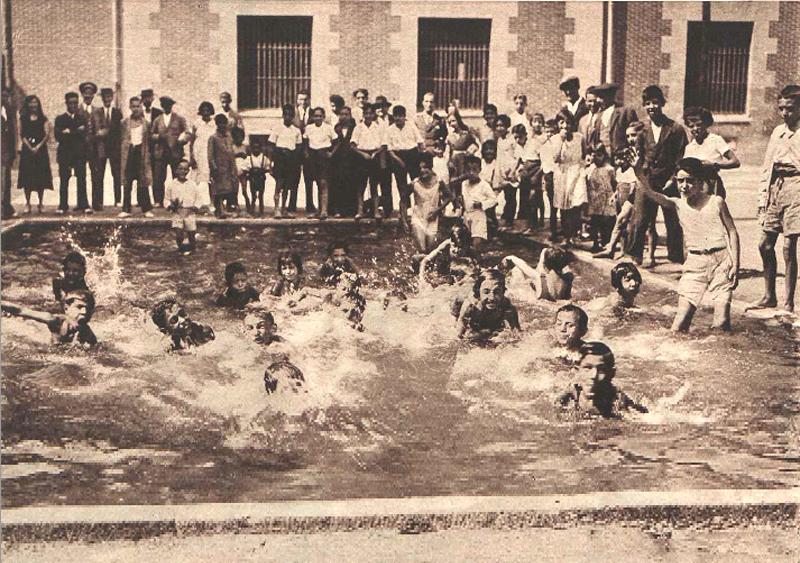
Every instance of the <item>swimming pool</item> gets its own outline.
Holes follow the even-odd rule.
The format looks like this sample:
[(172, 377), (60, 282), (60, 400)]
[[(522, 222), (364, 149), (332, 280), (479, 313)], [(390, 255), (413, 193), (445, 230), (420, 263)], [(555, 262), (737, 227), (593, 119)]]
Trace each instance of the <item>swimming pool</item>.
[[(395, 240), (394, 226), (327, 225), (316, 227), (212, 227), (202, 232), (197, 255), (179, 257), (167, 229), (75, 225), (58, 229), (31, 227), (4, 235), (3, 298), (46, 310), (54, 308), (50, 281), (71, 244), (89, 254), (89, 283), (97, 293), (99, 306), (91, 325), (103, 345), (89, 353), (50, 348), (42, 325), (5, 317), (2, 326), (3, 507), (60, 504), (155, 504), (445, 495), (527, 495), (636, 489), (779, 488), (797, 485), (800, 466), (800, 385), (797, 378), (798, 343), (791, 328), (736, 317), (733, 335), (711, 334), (709, 313), (700, 313), (690, 336), (673, 336), (668, 330), (676, 299), (673, 294), (645, 285), (639, 301), (643, 310), (619, 320), (591, 318), (589, 336), (607, 341), (617, 356), (617, 382), (627, 393), (643, 399), (652, 412), (619, 421), (570, 419), (552, 409), (552, 400), (570, 381), (566, 367), (552, 356), (550, 331), (556, 304), (526, 304), (510, 295), (521, 311), (522, 335), (489, 348), (468, 347), (456, 341), (448, 306), (457, 289), (445, 286), (416, 296), (408, 269), (412, 246)], [(291, 249), (303, 254), (306, 272), (315, 272), (330, 239), (347, 239), (356, 264), (367, 275), (365, 332), (356, 332), (342, 319), (322, 311), (297, 316), (279, 306), (274, 313), (286, 342), (280, 346), (305, 373), (305, 392), (265, 394), (262, 377), (270, 356), (243, 331), (243, 314), (214, 308), (210, 301), (221, 288), (224, 263), (238, 259), (247, 264), (252, 282), (261, 289), (276, 277), (276, 253)], [(165, 293), (177, 293), (194, 319), (214, 326), (216, 341), (186, 353), (168, 353), (166, 341), (149, 319), (149, 307)], [(578, 263), (574, 297), (579, 304), (610, 292), (606, 275), (591, 266)], [(503, 249), (491, 244), (483, 258), (490, 264), (511, 251), (535, 264), (538, 248), (507, 240)], [(397, 287), (409, 292), (408, 311), (380, 306), (382, 294)]]

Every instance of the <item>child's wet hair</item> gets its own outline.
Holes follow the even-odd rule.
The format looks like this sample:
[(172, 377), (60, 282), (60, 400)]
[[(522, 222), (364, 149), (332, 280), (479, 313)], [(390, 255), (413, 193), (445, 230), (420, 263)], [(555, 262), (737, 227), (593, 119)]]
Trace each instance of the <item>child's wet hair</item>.
[(182, 307), (182, 306), (175, 297), (169, 297), (159, 301), (151, 308), (151, 318), (154, 323), (162, 332), (166, 333), (168, 332), (167, 325), (167, 312), (172, 308), (176, 306)]
[(541, 251), (545, 253), (544, 260), (544, 266), (551, 270), (560, 271), (574, 260), (574, 255), (569, 251), (559, 246), (550, 246)]
[(626, 261), (627, 262), (620, 262), (613, 267), (610, 274), (611, 285), (615, 290), (620, 291), (622, 287), (622, 282), (626, 275), (629, 274), (640, 284), (642, 283), (642, 279), (641, 274), (634, 263)]
[(295, 252), (286, 251), (281, 253), (278, 255), (277, 264), (279, 274), (284, 264), (288, 263), (294, 265), (297, 270), (299, 276), (303, 271), (302, 260), (301, 256)]
[(91, 291), (84, 289), (75, 289), (64, 292), (62, 299), (62, 304), (66, 310), (67, 301), (76, 297), (84, 301), (86, 305), (86, 312), (85, 314), (86, 322), (90, 321), (95, 311), (96, 305), (96, 301), (94, 295)]
[(62, 261), (62, 265), (65, 269), (67, 265), (73, 263), (79, 265), (83, 271), (86, 271), (86, 259), (80, 252), (76, 251), (70, 251), (64, 258)]
[(285, 383), (292, 391), (297, 392), (299, 387), (302, 387), (305, 381), (304, 376), (301, 370), (287, 359), (283, 359), (274, 362), (267, 367), (264, 373), (265, 390), (269, 394), (276, 392), (280, 380), (276, 378), (277, 374), (285, 375), (286, 379)]
[(499, 270), (493, 268), (484, 270), (478, 276), (473, 285), (473, 296), (478, 299), (480, 295), (480, 288), (483, 282), (490, 280), (497, 282), (504, 292), (506, 288), (506, 282), (505, 275)]
[(589, 321), (588, 314), (580, 307), (571, 303), (569, 303), (560, 307), (556, 312), (556, 319), (560, 313), (565, 312), (573, 314), (576, 319), (579, 330), (584, 334), (588, 331), (588, 325)]
[(449, 237), (450, 241), (459, 247), (469, 247), (471, 242), (471, 234), (469, 228), (462, 223), (456, 223), (451, 227)]
[(224, 275), (226, 284), (230, 285), (232, 283), (233, 279), (236, 274), (246, 274), (246, 269), (244, 265), (240, 262), (233, 262), (226, 265)]
[(615, 358), (613, 352), (605, 343), (598, 341), (591, 341), (583, 343), (579, 350), (579, 362), (583, 360), (586, 357), (591, 355), (596, 356), (601, 356), (609, 369), (609, 378), (614, 375), (615, 365)]
[(277, 326), (272, 312), (268, 311), (264, 311), (260, 316), (256, 326), (258, 327), (269, 324), (270, 325)]
[(327, 248), (327, 252), (328, 256), (332, 256), (334, 251), (337, 249), (341, 249), (345, 251), (346, 254), (349, 254), (349, 248), (348, 244), (343, 241), (334, 241), (329, 244)]

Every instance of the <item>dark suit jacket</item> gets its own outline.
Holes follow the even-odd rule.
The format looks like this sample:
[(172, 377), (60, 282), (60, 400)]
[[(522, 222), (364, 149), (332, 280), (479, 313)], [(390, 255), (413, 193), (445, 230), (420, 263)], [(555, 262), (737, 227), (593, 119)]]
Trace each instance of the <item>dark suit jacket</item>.
[[(72, 118), (67, 112), (57, 116), (54, 125), (54, 130), (55, 138), (58, 143), (57, 154), (57, 160), (59, 164), (69, 165), (82, 163), (86, 161), (87, 157), (87, 125), (85, 112), (77, 112)], [(64, 132), (68, 129), (69, 133)], [(82, 126), (83, 130), (79, 130)]]
[(337, 135), (337, 139), (333, 140), (333, 149), (331, 155), (342, 163), (351, 157), (353, 153), (351, 146), (351, 139), (356, 123), (352, 118), (345, 135), (344, 128), (339, 122), (334, 125), (334, 130)]
[(106, 107), (95, 108), (92, 118), (92, 129), (94, 133), (94, 148), (97, 158), (115, 157), (119, 152), (121, 133), (122, 112), (117, 108), (110, 108), (111, 113), (110, 120), (106, 120)]
[(424, 112), (416, 115), (414, 119), (414, 123), (422, 135), (424, 140), (425, 152), (433, 152), (433, 148), (437, 141), (447, 138), (447, 128), (443, 117), (439, 116), (434, 112), (434, 118), (429, 125), (425, 123)]
[(157, 160), (167, 158), (174, 160), (178, 160), (183, 157), (184, 152), (183, 149), (185, 143), (179, 142), (179, 137), (187, 131), (187, 124), (185, 118), (173, 112), (170, 121), (169, 126), (166, 125), (163, 112), (153, 122), (151, 128), (151, 134), (159, 135), (153, 150), (153, 158)]
[(575, 114), (572, 114), (567, 107), (566, 101), (561, 108), (572, 115), (577, 128), (582, 118), (588, 114), (589, 110), (587, 105), (585, 99), (581, 98), (578, 104)]
[(688, 141), (684, 127), (668, 118), (662, 127), (659, 142), (655, 141), (652, 124), (648, 124), (638, 138), (638, 145), (640, 152), (643, 156), (642, 171), (647, 177), (652, 188), (657, 191), (661, 190), (677, 170), (677, 164), (682, 157)]
[(293, 125), (299, 129), (304, 133), (306, 125), (311, 121), (311, 117), (312, 107), (306, 108), (306, 114), (305, 119), (301, 119), (300, 114), (300, 108), (295, 106), (295, 116), (293, 120)]
[[(152, 106), (151, 105), (150, 121), (151, 125), (159, 115), (163, 114), (163, 110), (159, 108)], [(142, 110), (144, 113), (145, 109), (144, 106), (142, 104)]]

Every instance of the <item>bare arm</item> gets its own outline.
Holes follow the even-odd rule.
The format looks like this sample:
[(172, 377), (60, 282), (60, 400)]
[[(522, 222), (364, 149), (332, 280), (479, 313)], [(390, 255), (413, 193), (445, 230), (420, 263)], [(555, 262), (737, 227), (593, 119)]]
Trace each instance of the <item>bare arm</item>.
[(34, 310), (12, 303), (4, 301), (0, 303), (0, 308), (2, 311), (11, 315), (40, 322), (45, 324), (51, 322), (55, 317), (49, 313)]
[(723, 156), (722, 154), (722, 159), (715, 164), (718, 169), (734, 169), (739, 168), (741, 164), (738, 158), (732, 150), (727, 150)]
[(738, 283), (738, 276), (740, 261), (740, 244), (738, 232), (736, 228), (728, 207), (725, 201), (720, 198), (719, 205), (721, 219), (726, 229), (728, 235), (730, 252), (732, 259), (732, 265), (729, 271), (728, 276), (733, 284), (734, 290)]
[(675, 201), (667, 197), (660, 193), (653, 191), (647, 178), (643, 175), (637, 174), (642, 192), (643, 196), (664, 207), (674, 209), (677, 207)]
[(537, 271), (532, 267), (525, 261), (518, 257), (514, 255), (509, 255), (504, 258), (504, 261), (509, 262), (514, 266), (520, 270), (525, 276), (529, 278), (533, 278), (538, 275)]
[(445, 240), (422, 259), (419, 266), (419, 280), (420, 284), (426, 284), (425, 276), (425, 272), (428, 264), (432, 260), (441, 252), (446, 250), (449, 246), (451, 244), (449, 239)]

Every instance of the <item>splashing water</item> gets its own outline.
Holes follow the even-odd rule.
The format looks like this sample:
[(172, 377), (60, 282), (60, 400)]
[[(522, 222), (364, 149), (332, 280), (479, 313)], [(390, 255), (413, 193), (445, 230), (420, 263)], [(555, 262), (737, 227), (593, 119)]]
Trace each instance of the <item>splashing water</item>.
[(60, 240), (70, 248), (82, 254), (86, 260), (86, 282), (95, 294), (95, 298), (98, 303), (117, 301), (132, 295), (130, 282), (125, 280), (120, 261), (120, 251), (122, 247), (122, 237), (123, 227), (116, 226), (98, 252), (90, 252), (81, 247), (72, 230), (62, 225)]

